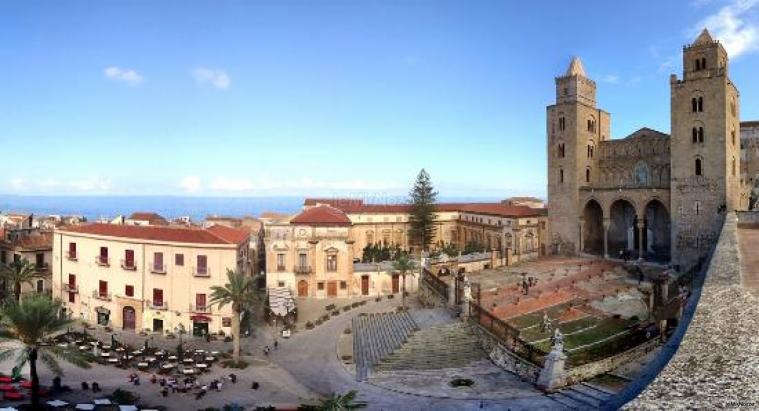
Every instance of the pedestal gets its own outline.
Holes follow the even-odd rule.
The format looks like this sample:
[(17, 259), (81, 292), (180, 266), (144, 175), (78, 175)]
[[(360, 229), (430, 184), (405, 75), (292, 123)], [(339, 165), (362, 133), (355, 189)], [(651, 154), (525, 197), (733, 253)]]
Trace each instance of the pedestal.
[(567, 357), (562, 351), (553, 349), (547, 356), (543, 367), (538, 378), (537, 383), (538, 388), (548, 392), (552, 392), (564, 387), (566, 381), (565, 362)]

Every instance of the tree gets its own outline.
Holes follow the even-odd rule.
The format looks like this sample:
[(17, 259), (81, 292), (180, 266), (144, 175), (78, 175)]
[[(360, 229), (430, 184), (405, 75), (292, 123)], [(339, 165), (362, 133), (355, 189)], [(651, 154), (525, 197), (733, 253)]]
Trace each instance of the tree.
[(413, 271), (415, 267), (414, 261), (410, 259), (407, 253), (400, 253), (396, 259), (393, 263), (393, 269), (401, 274), (402, 282), (402, 306), (405, 310), (406, 284), (406, 274), (416, 275)]
[(323, 400), (316, 406), (310, 405), (302, 406), (298, 408), (304, 410), (335, 411), (353, 410), (357, 409), (366, 408), (368, 405), (365, 401), (356, 401), (357, 391), (352, 390), (343, 395), (333, 393), (328, 397)]
[(54, 344), (40, 344), (46, 339), (70, 326), (74, 320), (65, 319), (60, 316), (62, 304), (59, 300), (52, 300), (45, 296), (33, 295), (27, 297), (20, 301), (10, 302), (0, 309), (0, 327), (3, 339), (10, 339), (18, 341), (24, 346), (5, 349), (0, 352), (0, 362), (17, 354), (17, 365), (19, 369), (28, 362), (32, 387), (31, 391), (32, 409), (41, 409), (39, 394), (39, 379), (37, 371), (37, 359), (41, 360), (57, 377), (64, 374), (57, 360), (63, 360), (82, 368), (90, 368), (87, 360), (91, 355), (82, 352), (76, 347), (60, 347)]
[(228, 282), (224, 287), (216, 286), (211, 286), (210, 305), (217, 305), (220, 309), (228, 304), (231, 305), (233, 313), (232, 318), (233, 350), (233, 359), (236, 364), (240, 359), (240, 318), (243, 311), (251, 305), (254, 299), (254, 285), (253, 278), (240, 272), (227, 269)]
[(409, 220), (410, 226), (409, 234), (411, 239), (414, 244), (419, 246), (426, 251), (433, 240), (436, 230), (435, 222), (436, 216), (435, 211), (437, 196), (438, 193), (434, 190), (428, 173), (423, 169), (419, 173), (415, 183), (410, 192), (410, 197), (411, 207)]
[(2, 268), (0, 275), (4, 281), (12, 286), (16, 302), (20, 302), (21, 294), (21, 289), (23, 284), (33, 284), (33, 280), (41, 277), (42, 275), (36, 271), (35, 266), (25, 259), (19, 259)]

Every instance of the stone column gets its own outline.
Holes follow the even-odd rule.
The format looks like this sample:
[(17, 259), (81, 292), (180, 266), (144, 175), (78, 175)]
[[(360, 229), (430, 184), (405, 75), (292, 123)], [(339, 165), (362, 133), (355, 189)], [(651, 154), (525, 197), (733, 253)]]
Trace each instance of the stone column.
[(610, 227), (611, 222), (611, 218), (605, 218), (603, 221), (604, 243), (604, 258), (608, 259), (609, 258), (608, 247), (608, 231)]
[(579, 240), (578, 242), (579, 246), (579, 250), (577, 250), (581, 253), (584, 252), (584, 245), (583, 241), (584, 241), (583, 229), (584, 223), (584, 219), (580, 217), (579, 222)]
[(637, 221), (637, 226), (639, 238), (638, 244), (638, 248), (639, 252), (638, 261), (643, 261), (644, 257), (643, 241), (643, 237), (645, 232), (644, 230), (644, 226), (645, 224), (643, 220), (639, 218)]

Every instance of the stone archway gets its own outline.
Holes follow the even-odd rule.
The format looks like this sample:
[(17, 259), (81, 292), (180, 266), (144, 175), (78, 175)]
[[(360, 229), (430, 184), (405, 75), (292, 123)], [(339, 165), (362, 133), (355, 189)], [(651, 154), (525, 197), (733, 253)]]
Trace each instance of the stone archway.
[(586, 204), (583, 211), (582, 234), (582, 252), (595, 255), (603, 255), (604, 250), (603, 219), (603, 210), (599, 203), (595, 200), (591, 198)]
[(644, 242), (643, 246), (645, 251), (644, 255), (646, 260), (661, 262), (669, 262), (671, 257), (670, 220), (669, 212), (662, 202), (657, 199), (653, 199), (646, 205), (644, 213), (645, 223), (644, 234)]
[(620, 258), (621, 252), (626, 253), (630, 257), (637, 257), (638, 231), (636, 227), (637, 221), (637, 216), (636, 209), (630, 201), (623, 199), (618, 199), (610, 206), (610, 225), (608, 231), (608, 249), (609, 257), (614, 258)]

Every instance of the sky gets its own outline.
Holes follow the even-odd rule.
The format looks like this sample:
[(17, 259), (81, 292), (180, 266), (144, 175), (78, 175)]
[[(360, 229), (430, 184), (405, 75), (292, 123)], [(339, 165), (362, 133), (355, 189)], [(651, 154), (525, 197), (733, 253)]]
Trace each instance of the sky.
[(598, 106), (612, 113), (612, 134), (617, 139), (645, 126), (669, 133), (669, 74), (682, 72), (681, 51), (706, 26), (731, 55), (730, 75), (741, 91), (741, 120), (759, 120), (759, 0), (617, 1), (377, 1), (373, 0), (315, 1), (6, 1), (0, 2), (0, 141), (3, 153), (0, 194), (41, 195), (182, 195), (194, 196), (353, 195), (391, 196), (407, 192), (420, 168), (426, 168), (441, 195), (502, 197), (519, 194), (544, 196), (546, 188), (545, 107), (554, 101), (554, 78), (564, 73), (572, 56), (580, 56), (588, 75), (598, 83)]

